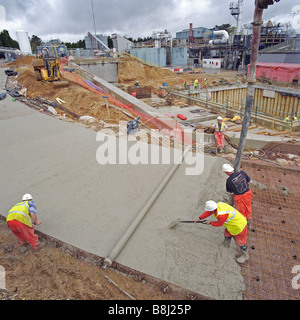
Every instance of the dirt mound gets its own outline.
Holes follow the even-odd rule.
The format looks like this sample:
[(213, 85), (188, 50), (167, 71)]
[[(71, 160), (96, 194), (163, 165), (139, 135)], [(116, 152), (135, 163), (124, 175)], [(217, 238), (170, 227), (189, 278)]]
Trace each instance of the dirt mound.
[(14, 67), (24, 65), (30, 65), (32, 64), (32, 60), (36, 58), (33, 56), (26, 56), (28, 57), (19, 58), (13, 61), (8, 64), (9, 67)]
[(163, 83), (167, 83), (168, 86), (182, 86), (185, 80), (189, 85), (193, 86), (194, 80), (197, 79), (201, 82), (201, 80), (207, 79), (209, 85), (214, 85), (220, 81), (227, 81), (229, 83), (235, 83), (238, 77), (236, 71), (223, 70), (219, 73), (214, 73), (210, 74), (205, 72), (201, 69), (197, 69), (198, 73), (193, 73), (185, 72), (181, 74), (174, 74), (172, 70), (147, 65), (132, 57), (123, 57), (119, 59), (118, 72), (119, 82), (126, 86), (133, 85), (138, 80), (141, 86), (150, 86), (154, 90), (162, 87)]
[(134, 83), (138, 80), (141, 85), (145, 85), (150, 83), (153, 84), (158, 84), (162, 85), (164, 79), (173, 78), (178, 83), (178, 77), (171, 70), (150, 66), (141, 62), (134, 58), (124, 57), (120, 59), (118, 69), (118, 74), (119, 82), (126, 84)]
[(99, 267), (91, 263), (77, 258), (72, 254), (48, 244), (40, 252), (33, 252), (30, 248), (24, 255), (20, 254), (20, 245), (18, 240), (12, 233), (4, 222), (0, 221), (0, 265), (4, 267), (6, 272), (6, 288), (8, 292), (0, 289), (0, 300), (44, 300), (56, 300), (67, 299), (90, 300), (94, 299), (101, 300), (124, 300), (129, 298), (117, 288), (108, 282), (104, 275), (106, 275), (136, 299), (143, 300), (160, 299), (179, 299), (178, 295), (164, 293), (160, 287), (151, 284), (147, 282), (143, 283), (130, 277), (126, 277), (111, 270), (104, 271)]
[[(34, 72), (33, 68), (30, 64), (25, 67), (17, 67), (16, 69), (19, 73), (16, 81), (27, 89), (26, 95), (29, 99), (33, 99), (38, 96), (54, 101), (58, 98), (62, 99), (65, 103), (62, 106), (71, 111), (79, 116), (83, 116), (87, 115), (106, 122), (118, 122), (122, 120), (127, 121), (131, 119), (122, 112), (113, 108), (109, 108), (109, 112), (107, 111), (106, 104), (106, 99), (102, 98), (102, 96), (88, 90), (73, 82), (69, 81), (69, 87), (60, 88), (54, 87), (53, 83), (44, 81), (37, 81)], [(63, 114), (65, 113), (57, 109), (58, 113)]]

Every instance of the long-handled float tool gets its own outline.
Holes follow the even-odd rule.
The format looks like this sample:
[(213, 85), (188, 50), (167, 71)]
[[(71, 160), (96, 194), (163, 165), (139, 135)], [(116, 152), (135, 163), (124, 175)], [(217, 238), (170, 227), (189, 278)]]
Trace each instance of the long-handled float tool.
[[(171, 229), (175, 227), (178, 223), (195, 223), (195, 221), (191, 220), (180, 220), (180, 218), (179, 218), (175, 220), (169, 224), (168, 228)], [(197, 221), (196, 223), (200, 223), (205, 224), (206, 220), (199, 220), (201, 221)]]

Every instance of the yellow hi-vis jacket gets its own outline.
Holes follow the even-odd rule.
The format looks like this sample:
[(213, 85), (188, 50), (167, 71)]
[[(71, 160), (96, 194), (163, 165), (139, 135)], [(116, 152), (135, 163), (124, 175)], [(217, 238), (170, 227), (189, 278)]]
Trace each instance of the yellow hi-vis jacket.
[(22, 202), (18, 203), (9, 210), (6, 220), (6, 222), (13, 220), (16, 220), (30, 227), (31, 228), (33, 227), (31, 215), (30, 217), (30, 208), (27, 200)]
[(222, 202), (218, 202), (217, 212), (213, 214), (216, 219), (220, 215), (228, 214), (228, 217), (224, 225), (230, 234), (234, 236), (237, 235), (242, 232), (247, 224), (247, 221), (245, 217), (237, 210), (231, 206), (227, 204)]
[(224, 132), (226, 128), (225, 125), (226, 124), (222, 121), (220, 130), (219, 131), (219, 126), (218, 121), (215, 126), (215, 131), (220, 132)]

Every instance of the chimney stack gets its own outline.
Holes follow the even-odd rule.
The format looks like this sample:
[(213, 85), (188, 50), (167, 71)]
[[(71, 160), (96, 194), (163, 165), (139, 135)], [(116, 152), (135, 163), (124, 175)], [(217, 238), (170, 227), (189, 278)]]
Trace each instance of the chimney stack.
[(190, 45), (192, 43), (194, 43), (193, 32), (193, 25), (194, 24), (190, 23), (190, 28), (189, 41)]

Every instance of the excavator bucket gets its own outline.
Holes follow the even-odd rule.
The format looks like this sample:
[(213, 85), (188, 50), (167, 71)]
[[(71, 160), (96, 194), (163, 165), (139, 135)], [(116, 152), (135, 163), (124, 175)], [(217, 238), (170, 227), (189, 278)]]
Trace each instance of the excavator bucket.
[(67, 81), (54, 81), (53, 84), (55, 88), (62, 87), (64, 87), (69, 86), (69, 82)]

